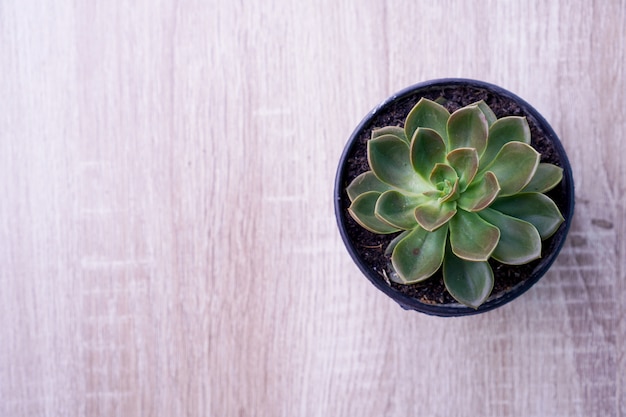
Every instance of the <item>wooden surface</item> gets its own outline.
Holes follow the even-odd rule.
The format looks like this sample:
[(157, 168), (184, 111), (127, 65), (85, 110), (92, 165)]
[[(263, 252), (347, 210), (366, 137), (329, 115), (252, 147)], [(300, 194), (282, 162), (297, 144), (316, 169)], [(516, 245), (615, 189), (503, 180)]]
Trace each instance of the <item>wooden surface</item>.
[[(626, 306), (625, 259), (626, 117), (623, 110), (626, 87), (626, 3), (622, 1), (334, 1), (185, 1), (133, 0), (57, 1), (3, 0), (0, 5), (0, 416), (6, 416), (552, 416), (626, 416)], [(402, 310), (366, 281), (348, 256), (334, 224), (332, 189), (337, 160), (351, 131), (372, 106), (413, 82), (451, 76), (481, 79), (513, 91), (534, 105), (554, 127), (569, 154), (576, 182), (577, 210), (569, 239), (551, 272), (521, 299), (483, 316), (443, 320)]]

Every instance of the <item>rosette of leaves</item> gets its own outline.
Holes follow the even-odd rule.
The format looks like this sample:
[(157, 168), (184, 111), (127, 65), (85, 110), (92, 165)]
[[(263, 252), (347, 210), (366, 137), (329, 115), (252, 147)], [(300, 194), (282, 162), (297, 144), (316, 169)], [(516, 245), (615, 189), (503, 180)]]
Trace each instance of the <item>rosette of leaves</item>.
[(494, 275), (488, 260), (492, 258), (504, 264), (522, 265), (540, 257), (542, 241), (551, 236), (564, 220), (557, 206), (545, 193), (557, 185), (562, 179), (562, 169), (554, 165), (540, 162), (540, 154), (530, 146), (531, 133), (526, 118), (513, 116), (497, 119), (492, 110), (482, 101), (464, 107), (450, 114), (446, 108), (436, 102), (422, 98), (409, 113), (403, 127), (391, 126), (375, 129), (367, 145), (368, 161), (371, 170), (356, 177), (346, 189), (351, 202), (349, 213), (364, 228), (378, 234), (401, 233), (391, 241), (386, 250), (387, 255), (391, 254), (392, 280), (402, 284), (411, 284), (425, 280), (441, 268), (445, 285), (449, 293), (460, 303), (477, 309), (488, 297), (494, 286)]

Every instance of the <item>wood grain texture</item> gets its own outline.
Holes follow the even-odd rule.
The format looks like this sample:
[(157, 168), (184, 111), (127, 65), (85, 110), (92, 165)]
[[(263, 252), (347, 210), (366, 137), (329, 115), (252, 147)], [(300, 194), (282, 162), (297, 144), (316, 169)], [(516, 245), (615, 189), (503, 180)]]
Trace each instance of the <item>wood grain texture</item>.
[[(626, 113), (622, 110), (626, 85), (626, 2), (615, 0), (589, 2), (549, 1), (283, 1), (60, 1), (6, 1), (0, 2), (0, 397), (0, 416), (537, 416), (626, 416), (626, 292), (625, 197)], [(568, 152), (576, 179), (577, 207), (570, 237), (554, 268), (525, 297), (478, 318), (440, 319), (403, 311), (370, 285), (349, 258), (336, 230), (332, 204), (332, 186), (338, 158), (352, 129), (374, 105), (410, 83), (449, 76), (476, 78), (498, 84), (524, 97), (549, 119)]]

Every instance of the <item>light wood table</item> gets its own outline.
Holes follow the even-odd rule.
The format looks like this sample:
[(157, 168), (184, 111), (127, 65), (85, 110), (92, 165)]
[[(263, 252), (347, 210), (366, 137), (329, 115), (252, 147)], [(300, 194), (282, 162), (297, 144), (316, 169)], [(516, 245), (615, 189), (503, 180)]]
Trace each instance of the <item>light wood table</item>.
[[(626, 3), (622, 1), (330, 1), (189, 1), (131, 0), (58, 1), (8, 0), (0, 2), (0, 416), (321, 416), (626, 416), (625, 222), (626, 164)], [(447, 320), (404, 311), (369, 284), (349, 258), (335, 226), (332, 193), (336, 164), (349, 134), (367, 112), (386, 97), (412, 83), (449, 76), (481, 79), (514, 91), (541, 111), (561, 138), (573, 166), (577, 196), (576, 214), (568, 241), (552, 270), (520, 300), (482, 316)]]

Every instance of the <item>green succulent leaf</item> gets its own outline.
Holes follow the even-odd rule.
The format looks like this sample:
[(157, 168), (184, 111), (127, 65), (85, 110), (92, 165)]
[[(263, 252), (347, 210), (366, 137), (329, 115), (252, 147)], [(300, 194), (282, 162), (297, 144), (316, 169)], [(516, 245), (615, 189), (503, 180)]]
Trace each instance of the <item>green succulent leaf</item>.
[(375, 208), (375, 215), (379, 218), (393, 226), (405, 230), (411, 229), (418, 225), (415, 216), (415, 208), (430, 199), (422, 195), (407, 195), (395, 190), (390, 190), (382, 194), (378, 199)]
[(515, 265), (519, 265), (527, 263), (541, 256), (541, 238), (536, 228), (530, 223), (504, 214), (491, 208), (488, 208), (478, 213), (481, 217), (498, 228), (502, 232), (497, 246), (491, 256), (498, 261), (506, 264)]
[(435, 165), (438, 163), (444, 162), (446, 154), (446, 145), (443, 139), (435, 130), (421, 127), (416, 129), (411, 141), (410, 150), (410, 157), (413, 168), (423, 179), (427, 180)]
[(447, 232), (447, 227), (445, 226), (431, 232), (419, 227), (415, 228), (405, 237), (398, 242), (393, 251), (391, 259), (393, 267), (398, 274), (399, 282), (405, 284), (413, 283), (425, 280), (437, 271), (441, 265), (444, 255)]
[(494, 173), (496, 176), (501, 189), (500, 195), (503, 196), (515, 194), (524, 188), (530, 181), (534, 175), (538, 165), (540, 156), (530, 145), (520, 142), (510, 142), (505, 144), (492, 162), (484, 169)]
[(458, 148), (449, 153), (446, 157), (450, 165), (456, 172), (459, 179), (459, 191), (464, 192), (472, 181), (477, 173), (479, 161), (478, 154), (475, 149), (469, 148)]
[(563, 169), (555, 165), (547, 163), (540, 163), (531, 181), (524, 187), (523, 192), (535, 192), (544, 193), (554, 188), (558, 184), (560, 183), (563, 177)]
[(508, 116), (497, 120), (490, 128), (486, 149), (480, 160), (481, 168), (487, 166), (497, 155), (505, 144), (514, 141), (530, 144), (531, 134), (526, 118), (515, 116)]
[(498, 228), (484, 220), (477, 214), (459, 209), (454, 217), (449, 221), (451, 250), (460, 258), (470, 261), (487, 261), (496, 247), (500, 238), (500, 231)]
[(509, 216), (525, 221), (533, 225), (539, 233), (540, 237), (544, 240), (554, 234), (564, 219), (554, 201), (545, 195), (540, 193), (521, 193), (513, 196), (500, 198), (495, 201), (491, 206), (491, 208)]
[(429, 176), (429, 180), (432, 184), (436, 186), (441, 183), (445, 183), (447, 181), (451, 184), (455, 182), (458, 178), (456, 171), (450, 166), (442, 163), (437, 163), (433, 168)]
[(371, 232), (379, 234), (391, 234), (400, 230), (379, 219), (375, 214), (375, 209), (376, 203), (381, 194), (380, 192), (372, 191), (359, 195), (352, 203), (348, 210), (353, 219), (363, 227)]
[(484, 115), (488, 124), (489, 127), (498, 119), (490, 107), (482, 100), (479, 100), (481, 101), (475, 103)]
[(440, 202), (443, 203), (450, 202), (454, 202), (458, 199), (460, 194), (459, 191), (459, 182), (458, 177), (453, 184), (448, 183), (450, 182), (446, 182), (443, 191), (444, 191), (444, 195), (440, 197)]
[(363, 193), (371, 191), (377, 191), (381, 193), (391, 189), (389, 185), (384, 183), (378, 179), (372, 171), (368, 171), (361, 174), (354, 179), (346, 189), (346, 190), (351, 202)]
[(496, 175), (489, 171), (479, 180), (474, 181), (460, 197), (457, 201), (458, 206), (461, 207), (464, 211), (474, 212), (482, 210), (490, 205), (497, 197), (500, 191), (500, 187)]
[(406, 230), (394, 237), (392, 240), (388, 245), (384, 252), (386, 256), (390, 256), (393, 252), (393, 251), (399, 242), (407, 236), (412, 230)]
[(475, 105), (462, 108), (453, 113), (448, 120), (447, 128), (448, 138), (448, 150), (451, 151), (458, 148), (475, 148), (479, 155), (482, 154), (487, 144), (488, 130), (488, 124), (484, 113)]
[(407, 138), (412, 138), (415, 132), (419, 127), (428, 128), (436, 131), (444, 140), (447, 136), (446, 125), (450, 114), (446, 108), (435, 102), (422, 97), (408, 115), (405, 122), (405, 133)]
[(435, 200), (439, 200), (443, 199), (446, 195), (447, 194), (443, 191), (437, 190), (433, 190), (431, 191), (427, 191), (422, 194), (430, 199)]
[(388, 126), (379, 128), (372, 131), (371, 138), (372, 139), (382, 136), (386, 135), (390, 135), (395, 136), (408, 144), (410, 139), (407, 137), (403, 128), (398, 126)]
[(484, 261), (477, 262), (464, 260), (454, 255), (449, 245), (447, 245), (443, 265), (443, 277), (445, 286), (449, 293), (460, 303), (473, 308), (477, 308), (484, 303), (491, 293), (494, 285), (494, 277), (493, 272), (488, 262)]
[(415, 208), (414, 215), (417, 221), (421, 227), (428, 231), (432, 231), (438, 228), (450, 220), (457, 213), (456, 203), (452, 201), (444, 202), (440, 202), (436, 200), (430, 200)]
[(420, 178), (414, 170), (410, 161), (408, 144), (402, 140), (392, 135), (384, 135), (368, 141), (368, 156), (369, 164), (373, 172), (381, 181), (399, 189), (414, 193), (419, 193), (433, 188), (427, 182)]

